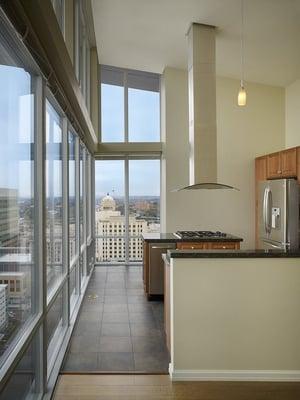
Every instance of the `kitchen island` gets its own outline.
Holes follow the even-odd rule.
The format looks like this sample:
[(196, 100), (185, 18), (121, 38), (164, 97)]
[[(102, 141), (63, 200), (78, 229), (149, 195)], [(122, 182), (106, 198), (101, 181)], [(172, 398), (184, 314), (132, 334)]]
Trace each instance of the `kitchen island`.
[(142, 235), (143, 241), (143, 273), (144, 289), (148, 299), (160, 297), (164, 294), (164, 267), (162, 259), (162, 254), (167, 253), (168, 250), (177, 249), (196, 249), (200, 250), (205, 249), (218, 249), (223, 250), (227, 249), (236, 250), (240, 248), (240, 243), (243, 239), (230, 234), (218, 232), (200, 231), (190, 232), (184, 231), (185, 234), (180, 237), (175, 233), (148, 233)]
[(256, 250), (245, 250), (203, 251), (174, 249), (169, 251), (165, 259), (167, 294), (165, 298), (165, 319), (167, 338), (171, 357), (170, 374), (173, 380), (296, 380), (300, 380), (300, 288), (300, 251)]

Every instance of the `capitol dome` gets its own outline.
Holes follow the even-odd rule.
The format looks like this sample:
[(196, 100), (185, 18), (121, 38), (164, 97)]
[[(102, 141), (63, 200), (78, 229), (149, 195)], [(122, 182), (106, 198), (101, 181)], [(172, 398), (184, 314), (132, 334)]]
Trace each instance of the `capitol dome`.
[(101, 200), (100, 207), (101, 210), (115, 210), (116, 206), (116, 203), (113, 197), (109, 195), (109, 193), (107, 193), (107, 195)]

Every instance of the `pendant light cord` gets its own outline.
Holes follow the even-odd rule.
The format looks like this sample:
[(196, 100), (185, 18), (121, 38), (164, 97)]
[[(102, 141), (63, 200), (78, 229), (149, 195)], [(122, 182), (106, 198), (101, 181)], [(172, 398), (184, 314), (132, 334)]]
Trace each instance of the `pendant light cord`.
[(244, 87), (244, 0), (240, 0), (241, 2), (241, 34), (240, 41), (241, 59), (241, 86)]

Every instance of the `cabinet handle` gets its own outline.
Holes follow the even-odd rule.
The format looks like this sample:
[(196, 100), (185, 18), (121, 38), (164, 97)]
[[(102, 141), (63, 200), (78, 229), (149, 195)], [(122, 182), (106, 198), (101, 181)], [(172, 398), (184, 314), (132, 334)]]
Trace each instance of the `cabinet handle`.
[(164, 245), (160, 246), (159, 245), (155, 246), (152, 246), (149, 248), (154, 249), (175, 249), (175, 247), (171, 246), (162, 246)]
[(194, 246), (192, 246), (191, 249), (194, 249)]
[(277, 173), (280, 174), (283, 172), (279, 170), (278, 169)]
[(223, 249), (226, 249), (226, 246), (222, 246)]

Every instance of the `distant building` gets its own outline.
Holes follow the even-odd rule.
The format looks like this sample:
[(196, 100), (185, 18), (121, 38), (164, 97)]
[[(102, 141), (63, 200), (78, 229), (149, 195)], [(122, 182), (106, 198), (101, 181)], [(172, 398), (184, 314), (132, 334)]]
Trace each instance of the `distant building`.
[[(120, 214), (122, 213), (116, 210), (116, 202), (113, 197), (108, 194), (101, 200), (100, 206), (96, 211), (96, 236), (105, 236), (96, 240), (96, 259), (99, 261), (120, 261), (125, 260), (125, 239), (116, 237), (125, 235), (125, 216)], [(129, 216), (129, 236), (136, 236), (136, 238), (130, 238), (129, 249), (129, 260), (134, 261), (142, 260), (143, 251), (141, 238), (138, 237), (144, 232), (148, 232), (148, 223), (143, 219), (138, 219), (134, 216)]]
[(6, 328), (8, 320), (7, 307), (7, 289), (8, 285), (6, 284), (0, 284), (0, 334)]
[(0, 286), (2, 285), (7, 286), (7, 299), (8, 309), (13, 310), (24, 311), (29, 309), (31, 304), (31, 300), (30, 295), (31, 292), (28, 279), (29, 279), (28, 273), (24, 272), (19, 272), (7, 271), (5, 272), (0, 272)]
[(12, 189), (0, 188), (0, 248), (5, 247), (18, 247), (19, 220), (18, 196), (18, 192), (16, 189)]

